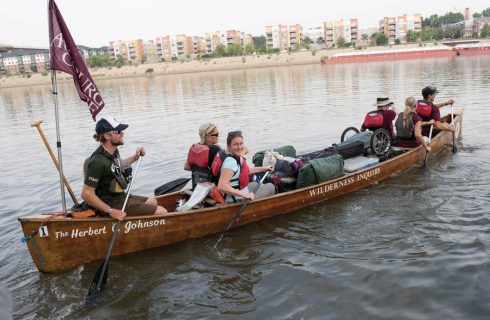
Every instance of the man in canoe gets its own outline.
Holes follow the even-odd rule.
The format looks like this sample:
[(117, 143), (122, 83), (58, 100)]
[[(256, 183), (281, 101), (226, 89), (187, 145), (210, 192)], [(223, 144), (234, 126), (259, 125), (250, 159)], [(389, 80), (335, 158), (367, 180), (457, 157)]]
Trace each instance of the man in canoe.
[(129, 165), (138, 160), (139, 157), (145, 155), (145, 150), (142, 146), (137, 148), (135, 154), (125, 159), (120, 158), (118, 147), (124, 144), (124, 131), (129, 125), (118, 122), (113, 116), (105, 116), (98, 121), (95, 128), (96, 133), (93, 138), (101, 144), (88, 160), (88, 164), (81, 196), (90, 206), (96, 209), (102, 215), (108, 215), (115, 219), (121, 220), (127, 215), (139, 215), (162, 214), (167, 212), (165, 208), (157, 205), (156, 199), (139, 196), (130, 195), (126, 207), (125, 211), (121, 211), (126, 195), (124, 191), (129, 183), (128, 179), (131, 174)]
[[(440, 121), (440, 108), (454, 103), (454, 99), (450, 99), (445, 102), (435, 104), (434, 101), (436, 96), (439, 92), (436, 87), (430, 86), (426, 86), (422, 91), (423, 100), (417, 101), (416, 112), (421, 117), (423, 121), (427, 122), (434, 119), (434, 126), (436, 130), (433, 134), (434, 136), (436, 132), (443, 131), (455, 131), (455, 128), (448, 123), (444, 123)], [(430, 126), (424, 126), (422, 132), (423, 136), (429, 136), (430, 130)]]
[(376, 104), (377, 110), (369, 112), (365, 117), (364, 121), (361, 127), (361, 131), (369, 130), (374, 131), (377, 129), (382, 128), (386, 129), (390, 134), (392, 136), (394, 136), (393, 127), (393, 121), (396, 117), (397, 111), (393, 102), (387, 97), (383, 97), (381, 98), (377, 98)]

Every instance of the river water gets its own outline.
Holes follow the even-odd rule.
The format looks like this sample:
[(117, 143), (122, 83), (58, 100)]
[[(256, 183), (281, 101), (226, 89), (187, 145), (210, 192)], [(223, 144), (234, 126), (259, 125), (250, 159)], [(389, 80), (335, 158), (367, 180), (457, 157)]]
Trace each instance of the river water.
[[(97, 305), (86, 309), (84, 302), (98, 262), (59, 274), (43, 274), (37, 271), (24, 244), (18, 217), (61, 209), (58, 175), (36, 129), (29, 126), (33, 120), (43, 120), (42, 128), (54, 149), (56, 142), (55, 115), (49, 86), (0, 89), (1, 176), (0, 185), (0, 282), (8, 288), (13, 300), (13, 316), (17, 319), (435, 319), (488, 319), (490, 312), (490, 219), (489, 215), (490, 155), (490, 135), (487, 124), (490, 120), (490, 56), (480, 56), (328, 66), (314, 65), (96, 81), (106, 101), (106, 111), (129, 123), (121, 153), (129, 156), (137, 146), (144, 145), (149, 153), (143, 160), (133, 189), (136, 194), (151, 195), (157, 186), (185, 175), (182, 169), (188, 146), (198, 140), (198, 125), (208, 121), (216, 123), (221, 131), (220, 142), (225, 145), (226, 131), (241, 129), (251, 152), (292, 143), (299, 152), (315, 151), (339, 141), (343, 129), (349, 126), (359, 126), (364, 113), (372, 109), (377, 96), (388, 95), (403, 109), (404, 99), (410, 95), (419, 96), (424, 85), (437, 85), (440, 92), (437, 102), (454, 97), (457, 108), (465, 107), (463, 134), (458, 153), (453, 155), (450, 148), (430, 160), (429, 172), (414, 168), (371, 187), (316, 206), (235, 229), (232, 238), (222, 242), (217, 250), (212, 250), (219, 234), (111, 259), (108, 284)], [(85, 104), (79, 101), (72, 83), (59, 85), (60, 120), (65, 175), (79, 198), (82, 185), (82, 162), (97, 146), (92, 137), (94, 126)]]

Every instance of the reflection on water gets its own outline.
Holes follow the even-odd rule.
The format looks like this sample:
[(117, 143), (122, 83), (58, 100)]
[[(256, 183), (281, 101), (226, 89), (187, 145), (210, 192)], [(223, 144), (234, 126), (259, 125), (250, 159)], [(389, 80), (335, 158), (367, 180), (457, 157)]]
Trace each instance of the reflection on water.
[[(450, 150), (430, 159), (430, 170), (425, 174), (415, 167), (380, 184), (327, 203), (239, 228), (214, 251), (217, 235), (111, 259), (109, 283), (99, 304), (93, 309), (84, 308), (83, 302), (97, 264), (91, 264), (62, 274), (44, 275), (36, 270), (23, 243), (18, 216), (59, 210), (59, 178), (37, 131), (29, 125), (35, 119), (43, 120), (42, 128), (54, 149), (56, 141), (53, 105), (49, 86), (0, 89), (0, 134), (3, 147), (0, 186), (0, 215), (1, 235), (0, 281), (6, 284), (14, 297), (15, 318), (210, 318), (288, 318), (473, 319), (485, 319), (489, 313), (490, 275), (487, 247), (490, 242), (488, 208), (490, 174), (488, 164), (489, 149), (487, 124), (490, 114), (486, 104), (490, 97), (490, 58), (482, 56), (328, 66), (314, 65), (108, 80), (97, 83), (106, 102), (105, 111), (130, 124), (121, 153), (129, 156), (138, 145), (144, 145), (148, 151), (134, 186), (134, 193), (149, 195), (162, 183), (186, 175), (182, 169), (188, 146), (198, 140), (198, 126), (204, 122), (213, 121), (220, 129), (222, 145), (227, 131), (242, 129), (252, 154), (258, 150), (292, 143), (299, 153), (311, 151), (336, 143), (347, 126), (359, 126), (364, 113), (371, 110), (377, 96), (389, 95), (401, 111), (407, 95), (420, 96), (421, 87), (437, 84), (440, 92), (438, 99), (455, 98), (457, 108), (465, 107), (463, 135), (459, 153), (453, 155)], [(65, 174), (78, 197), (82, 186), (82, 162), (97, 147), (92, 138), (94, 126), (86, 106), (78, 100), (73, 84), (59, 85), (61, 129)]]

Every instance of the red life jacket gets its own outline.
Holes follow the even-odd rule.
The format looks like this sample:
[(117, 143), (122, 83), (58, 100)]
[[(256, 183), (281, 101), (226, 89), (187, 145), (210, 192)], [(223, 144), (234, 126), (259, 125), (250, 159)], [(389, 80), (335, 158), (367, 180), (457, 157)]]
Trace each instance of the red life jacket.
[(189, 150), (187, 160), (188, 158), (188, 161), (191, 166), (195, 166), (199, 168), (207, 168), (208, 166), (209, 154), (209, 147), (205, 145), (201, 144), (193, 144)]
[(383, 112), (381, 111), (375, 110), (377, 111), (372, 111), (368, 113), (365, 117), (363, 125), (364, 128), (379, 128), (383, 126), (384, 121)]
[(226, 152), (223, 150), (219, 150), (216, 154), (212, 162), (211, 166), (211, 170), (213, 177), (217, 177), (216, 184), (218, 183), (221, 167), (223, 163), (224, 160), (227, 156)]
[(429, 102), (422, 100), (418, 100), (420, 101), (417, 101), (416, 111), (418, 115), (426, 119), (430, 118), (430, 116), (432, 112), (432, 106)]
[[(230, 182), (233, 181), (239, 181), (239, 186), (233, 188), (239, 188), (239, 190), (241, 190), (248, 186), (250, 179), (250, 169), (247, 163), (245, 158), (241, 157), (241, 159), (237, 157), (230, 155), (227, 156), (233, 158), (237, 161), (239, 168), (240, 171), (239, 178), (230, 180)], [(235, 171), (233, 175), (235, 175)]]

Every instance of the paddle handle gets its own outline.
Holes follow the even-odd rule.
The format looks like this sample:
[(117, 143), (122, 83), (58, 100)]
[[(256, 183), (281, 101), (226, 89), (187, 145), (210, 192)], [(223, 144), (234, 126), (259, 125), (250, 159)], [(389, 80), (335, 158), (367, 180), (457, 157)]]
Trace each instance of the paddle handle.
[[(53, 161), (58, 171), (59, 173), (60, 171), (60, 165), (51, 148), (47, 139), (42, 130), (40, 126), (43, 122), (42, 120), (36, 120), (31, 123), (31, 127), (36, 127)], [(66, 187), (75, 205), (79, 205), (77, 199), (64, 174), (63, 175), (63, 180)]]
[[(430, 146), (433, 130), (433, 123), (430, 128), (429, 136), (429, 140), (428, 141), (427, 146)], [(425, 163), (424, 161), (424, 166), (426, 166), (428, 161), (429, 154), (428, 150), (426, 153)]]

